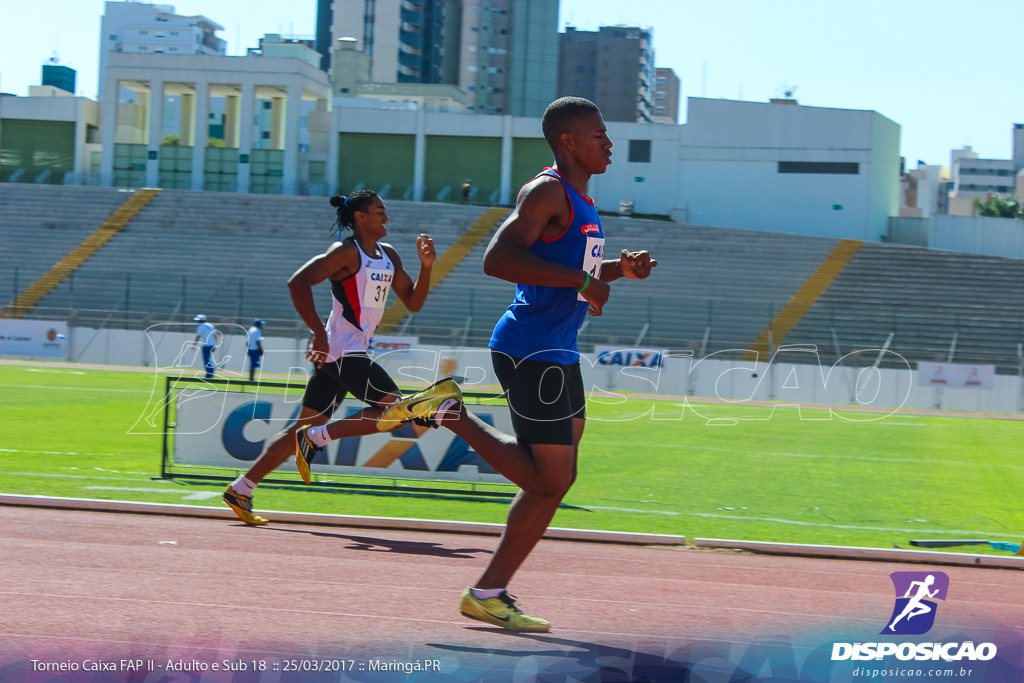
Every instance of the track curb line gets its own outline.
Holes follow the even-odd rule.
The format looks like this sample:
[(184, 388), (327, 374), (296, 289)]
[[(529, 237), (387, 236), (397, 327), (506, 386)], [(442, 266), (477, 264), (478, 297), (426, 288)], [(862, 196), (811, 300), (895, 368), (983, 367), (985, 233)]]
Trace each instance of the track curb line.
[(695, 538), (692, 543), (698, 548), (733, 549), (765, 554), (787, 555), (834, 559), (915, 563), (1024, 570), (1024, 558), (911, 550), (798, 544)]
[[(478, 523), (406, 518), (394, 518), (260, 510), (260, 514), (268, 516), (273, 523), (372, 528), (500, 536), (505, 528), (504, 524)], [(220, 519), (242, 523), (228, 508), (174, 504), (167, 504), (10, 494), (0, 494), (0, 505), (138, 514), (149, 514)], [(685, 546), (686, 536), (557, 528), (549, 528), (544, 535), (545, 539), (641, 545)]]

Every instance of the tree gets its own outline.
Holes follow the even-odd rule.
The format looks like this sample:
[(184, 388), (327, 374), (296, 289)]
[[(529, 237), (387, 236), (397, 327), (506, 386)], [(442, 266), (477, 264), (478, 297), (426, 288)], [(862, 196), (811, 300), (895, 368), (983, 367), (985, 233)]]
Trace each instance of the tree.
[(978, 215), (992, 217), (1013, 218), (1024, 219), (1024, 208), (1018, 200), (1012, 197), (996, 194), (989, 194), (985, 200), (979, 199), (974, 199), (974, 206)]

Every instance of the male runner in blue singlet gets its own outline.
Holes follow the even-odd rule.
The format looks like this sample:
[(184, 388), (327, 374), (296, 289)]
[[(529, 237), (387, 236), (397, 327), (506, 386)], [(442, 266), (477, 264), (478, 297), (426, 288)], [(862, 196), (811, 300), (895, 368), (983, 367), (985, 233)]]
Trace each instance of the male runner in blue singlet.
[[(484, 273), (517, 284), (515, 299), (496, 325), (490, 341), (494, 370), (507, 396), (516, 437), (509, 436), (480, 421), (460, 404), (439, 412), (435, 419), (464, 439), (486, 461), (521, 489), (512, 503), (505, 532), (486, 570), (474, 586), (463, 591), (460, 608), (463, 615), (515, 631), (548, 632), (549, 621), (524, 615), (506, 589), (512, 577), (544, 533), (576, 476), (578, 450), (585, 424), (585, 396), (576, 337), (587, 313), (599, 316), (610, 295), (609, 283), (622, 277), (640, 279), (648, 277), (656, 263), (646, 251), (623, 251), (613, 260), (603, 260), (604, 236), (595, 205), (586, 192), (591, 175), (604, 173), (611, 160), (611, 145), (600, 110), (590, 101), (569, 96), (549, 104), (541, 123), (556, 162), (520, 189), (515, 208), (493, 237), (484, 259)], [(389, 425), (395, 411), (386, 410), (379, 420)]]

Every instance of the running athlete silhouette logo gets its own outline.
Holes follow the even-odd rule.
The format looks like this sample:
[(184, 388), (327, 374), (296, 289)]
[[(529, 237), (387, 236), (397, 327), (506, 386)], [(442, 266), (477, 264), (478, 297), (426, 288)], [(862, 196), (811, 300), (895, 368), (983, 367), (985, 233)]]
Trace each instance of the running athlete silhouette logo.
[(949, 577), (944, 572), (895, 572), (890, 575), (896, 592), (895, 607), (888, 623), (880, 634), (922, 635), (932, 628), (936, 616), (937, 604), (929, 597), (945, 601), (949, 584)]

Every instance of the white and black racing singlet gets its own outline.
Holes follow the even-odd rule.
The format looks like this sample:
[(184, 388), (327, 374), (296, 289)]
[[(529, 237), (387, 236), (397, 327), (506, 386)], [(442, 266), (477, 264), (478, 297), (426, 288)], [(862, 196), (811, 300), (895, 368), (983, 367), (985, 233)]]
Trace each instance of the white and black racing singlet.
[(356, 240), (349, 238), (359, 250), (360, 266), (355, 273), (342, 280), (331, 280), (333, 307), (326, 326), (329, 345), (329, 360), (336, 360), (346, 353), (364, 352), (368, 349), (371, 338), (383, 315), (395, 270), (392, 262), (380, 243), (376, 245), (381, 257), (376, 258), (363, 252)]

